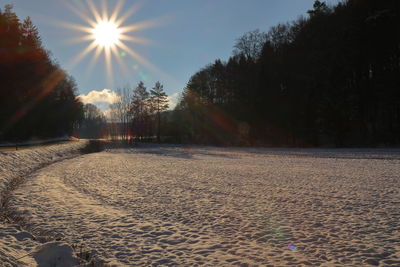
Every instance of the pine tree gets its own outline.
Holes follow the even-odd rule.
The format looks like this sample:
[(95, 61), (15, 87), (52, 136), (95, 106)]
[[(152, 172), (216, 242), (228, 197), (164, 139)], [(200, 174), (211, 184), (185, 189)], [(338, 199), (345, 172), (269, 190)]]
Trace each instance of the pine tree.
[(154, 88), (150, 90), (151, 97), (151, 101), (152, 109), (156, 112), (157, 120), (157, 141), (160, 142), (161, 128), (161, 112), (162, 112), (168, 109), (169, 105), (168, 104), (168, 97), (166, 93), (165, 93), (163, 89), (163, 85), (159, 84), (161, 83), (157, 81)]
[(41, 48), (41, 39), (37, 28), (33, 23), (30, 17), (28, 16), (23, 22), (22, 26), (21, 28), (23, 37), (26, 44), (32, 46), (32, 47), (37, 49)]
[(144, 137), (148, 124), (147, 121), (150, 110), (149, 107), (149, 94), (147, 89), (142, 81), (140, 81), (137, 86), (133, 91), (130, 111), (133, 118), (132, 122), (134, 133), (140, 137)]

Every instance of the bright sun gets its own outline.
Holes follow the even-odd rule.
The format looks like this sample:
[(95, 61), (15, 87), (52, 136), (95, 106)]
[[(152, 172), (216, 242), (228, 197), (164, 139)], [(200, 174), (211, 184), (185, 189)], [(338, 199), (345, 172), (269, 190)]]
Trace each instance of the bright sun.
[(108, 21), (101, 21), (94, 27), (93, 31), (93, 35), (96, 43), (101, 46), (104, 47), (111, 47), (115, 45), (120, 39), (120, 34), (121, 30), (119, 29), (115, 23)]
[(104, 54), (105, 66), (108, 80), (113, 81), (113, 74), (114, 68), (112, 59), (116, 59), (118, 64), (126, 76), (131, 75), (132, 69), (126, 64), (130, 64), (126, 57), (128, 56), (136, 61), (133, 67), (136, 72), (138, 64), (139, 64), (154, 72), (158, 73), (166, 77), (166, 74), (160, 70), (134, 49), (126, 43), (128, 42), (138, 44), (147, 45), (152, 43), (148, 40), (133, 33), (162, 24), (161, 19), (155, 19), (138, 22), (131, 24), (126, 24), (127, 20), (139, 9), (138, 3), (134, 4), (130, 3), (131, 7), (124, 10), (124, 0), (109, 1), (115, 3), (112, 12), (107, 5), (108, 1), (103, 0), (100, 6), (95, 6), (93, 0), (85, 1), (73, 1), (79, 3), (79, 7), (69, 1), (64, 1), (66, 6), (77, 15), (87, 22), (88, 25), (83, 25), (71, 23), (63, 23), (63, 26), (82, 32), (85, 35), (74, 38), (72, 42), (89, 42), (86, 48), (70, 60), (69, 67), (73, 67), (81, 61), (88, 55), (93, 52), (92, 58), (88, 63), (88, 71), (92, 70), (101, 55)]

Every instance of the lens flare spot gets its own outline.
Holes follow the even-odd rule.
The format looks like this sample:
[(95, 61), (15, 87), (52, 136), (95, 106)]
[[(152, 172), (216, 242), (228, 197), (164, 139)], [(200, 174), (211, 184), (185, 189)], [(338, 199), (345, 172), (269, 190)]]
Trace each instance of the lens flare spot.
[(290, 242), (288, 245), (288, 249), (292, 251), (296, 251), (297, 248), (296, 247), (293, 243)]
[(126, 52), (124, 51), (123, 50), (120, 54), (121, 57), (125, 57), (126, 56)]
[(141, 71), (140, 71), (138, 75), (139, 75), (140, 79), (144, 81), (147, 81), (147, 77), (148, 78), (146, 74)]

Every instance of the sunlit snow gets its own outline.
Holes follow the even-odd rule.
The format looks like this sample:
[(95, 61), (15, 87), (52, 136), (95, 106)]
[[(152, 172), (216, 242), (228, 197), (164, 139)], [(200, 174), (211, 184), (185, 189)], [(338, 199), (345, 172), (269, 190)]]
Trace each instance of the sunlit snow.
[(181, 265), (208, 264), (214, 266), (241, 264), (258, 265), (274, 264), (298, 266), (302, 264), (315, 266), (321, 264), (360, 266), (370, 263), (398, 263), (400, 234), (399, 192), (400, 154), (398, 150), (371, 150), (273, 149), (228, 149), (205, 147), (157, 146), (145, 146), (133, 149), (115, 149), (87, 155), (56, 163), (40, 170), (14, 193), (12, 207), (25, 216), (30, 223), (34, 234), (50, 234), (69, 244), (80, 244), (100, 260), (108, 263), (147, 266), (152, 264)]

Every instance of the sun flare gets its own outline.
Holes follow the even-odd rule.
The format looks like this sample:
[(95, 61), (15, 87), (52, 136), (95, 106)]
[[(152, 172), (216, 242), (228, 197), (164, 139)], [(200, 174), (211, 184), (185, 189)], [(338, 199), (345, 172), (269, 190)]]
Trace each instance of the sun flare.
[(95, 40), (97, 45), (99, 45), (103, 47), (111, 47), (115, 45), (120, 39), (120, 34), (121, 30), (119, 29), (115, 23), (108, 21), (102, 21), (96, 25), (93, 29), (93, 36)]
[[(110, 10), (105, 0), (101, 1), (99, 6), (96, 6), (92, 0), (80, 1), (79, 7), (68, 1), (64, 2), (67, 7), (87, 23), (86, 25), (70, 23), (63, 23), (64, 26), (77, 31), (82, 36), (71, 39), (72, 43), (89, 42), (87, 46), (78, 54), (69, 61), (69, 67), (73, 67), (82, 61), (89, 53), (93, 55), (88, 65), (88, 72), (96, 65), (96, 63), (102, 54), (104, 56), (105, 68), (108, 77), (112, 82), (115, 68), (112, 60), (116, 60), (122, 71), (127, 76), (131, 75), (132, 69), (127, 67), (127, 56), (136, 61), (134, 66), (140, 65), (153, 72), (166, 76), (166, 74), (155, 66), (134, 49), (137, 45), (148, 45), (152, 42), (143, 37), (139, 37), (137, 32), (162, 24), (162, 19), (153, 19), (145, 21), (140, 21), (133, 24), (126, 24), (128, 19), (139, 10), (139, 6), (135, 3), (129, 9), (124, 9), (124, 0), (115, 1), (115, 6)], [(127, 44), (132, 42), (135, 46)]]

